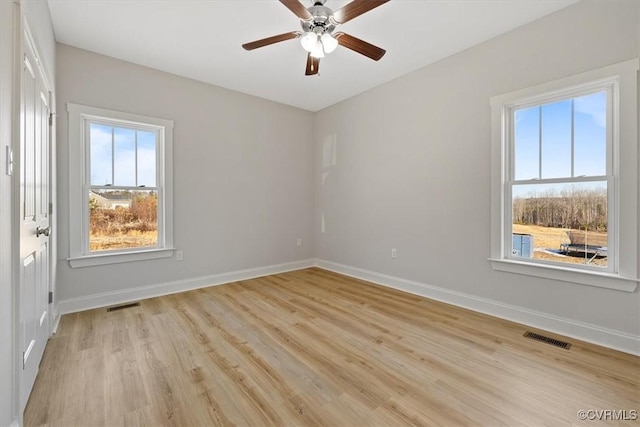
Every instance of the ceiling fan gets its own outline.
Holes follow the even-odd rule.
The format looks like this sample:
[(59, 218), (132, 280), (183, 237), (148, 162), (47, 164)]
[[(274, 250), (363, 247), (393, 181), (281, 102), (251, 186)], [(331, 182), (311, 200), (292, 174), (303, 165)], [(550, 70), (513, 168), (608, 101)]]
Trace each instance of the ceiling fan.
[(278, 0), (301, 19), (302, 31), (294, 31), (243, 44), (242, 47), (247, 50), (252, 50), (272, 44), (293, 39), (300, 39), (302, 46), (307, 52), (306, 75), (318, 75), (320, 59), (324, 57), (326, 53), (331, 53), (340, 45), (377, 61), (383, 57), (387, 51), (343, 32), (334, 32), (337, 26), (345, 23), (389, 1), (390, 0), (354, 0), (335, 12), (323, 5), (327, 0), (313, 0), (313, 5), (307, 8), (298, 0)]

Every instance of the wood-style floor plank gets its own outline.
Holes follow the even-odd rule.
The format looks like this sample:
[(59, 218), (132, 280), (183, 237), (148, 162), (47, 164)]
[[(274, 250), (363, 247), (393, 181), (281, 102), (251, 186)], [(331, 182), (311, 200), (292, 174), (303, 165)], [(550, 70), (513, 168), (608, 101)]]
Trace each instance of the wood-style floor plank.
[[(141, 301), (140, 306), (109, 312), (99, 309), (62, 316), (57, 334), (49, 341), (24, 418), (26, 426), (219, 426), (453, 426), (580, 425), (577, 410), (602, 409), (640, 411), (640, 361), (638, 357), (547, 333), (551, 337), (571, 341), (572, 349), (565, 350), (524, 338), (523, 333), (531, 328), (315, 268), (291, 272)], [(633, 421), (586, 421), (584, 425), (630, 425)]]

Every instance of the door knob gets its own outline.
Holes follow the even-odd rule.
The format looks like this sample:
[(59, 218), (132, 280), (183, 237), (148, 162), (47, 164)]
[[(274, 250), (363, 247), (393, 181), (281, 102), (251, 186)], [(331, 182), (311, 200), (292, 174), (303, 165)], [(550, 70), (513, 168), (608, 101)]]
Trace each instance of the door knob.
[(41, 237), (39, 236), (44, 235), (48, 237), (50, 235), (51, 227), (42, 228), (38, 226), (36, 229), (36, 237)]

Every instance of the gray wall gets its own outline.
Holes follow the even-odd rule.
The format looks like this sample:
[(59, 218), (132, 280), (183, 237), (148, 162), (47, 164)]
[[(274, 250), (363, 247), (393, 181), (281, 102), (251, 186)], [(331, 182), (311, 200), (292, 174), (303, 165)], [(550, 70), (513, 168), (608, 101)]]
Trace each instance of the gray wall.
[[(639, 50), (638, 26), (640, 2), (631, 1), (584, 1), (317, 113), (316, 120), (316, 200), (315, 241), (317, 258), (419, 282), (635, 335), (640, 335), (640, 300), (638, 292), (630, 293), (493, 271), (487, 259), (490, 255), (490, 97), (637, 57)], [(334, 166), (322, 153), (333, 139), (337, 147)], [(398, 259), (390, 259), (391, 248), (398, 248)]]
[(12, 109), (19, 96), (19, 90), (13, 86), (13, 77), (15, 65), (14, 44), (20, 29), (16, 27), (20, 20), (14, 21), (14, 15), (19, 16), (21, 12), (28, 22), (46, 74), (50, 84), (54, 85), (55, 51), (54, 34), (46, 1), (21, 1), (19, 6), (10, 1), (2, 0), (0, 4), (0, 124), (0, 216), (0, 344), (0, 410), (0, 426), (10, 425), (18, 416), (18, 362), (16, 346), (17, 312), (14, 305), (17, 292), (17, 283), (13, 280), (12, 261), (12, 233), (13, 228), (12, 213), (13, 208), (12, 197), (15, 175), (11, 178), (5, 174), (6, 154), (6, 147), (14, 144), (14, 153), (18, 150), (17, 140), (13, 138), (15, 130), (14, 125), (15, 116)]
[[(59, 233), (58, 300), (62, 300), (211, 275), (311, 258), (313, 254), (312, 234), (313, 198), (313, 115), (308, 112), (64, 45), (57, 45), (58, 130)], [(174, 241), (177, 248), (184, 251), (184, 262), (166, 259), (71, 269), (66, 259), (69, 254), (68, 229), (68, 129), (67, 102), (174, 120)], [(303, 247), (296, 247), (297, 238), (303, 238)]]

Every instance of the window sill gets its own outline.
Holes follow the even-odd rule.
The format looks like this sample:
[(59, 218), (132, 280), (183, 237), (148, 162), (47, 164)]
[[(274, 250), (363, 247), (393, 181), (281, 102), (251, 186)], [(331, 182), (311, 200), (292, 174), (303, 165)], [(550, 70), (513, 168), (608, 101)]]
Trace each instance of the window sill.
[(68, 259), (71, 268), (78, 268), (127, 262), (141, 261), (146, 260), (165, 258), (173, 256), (174, 248), (165, 248), (163, 249), (158, 249), (146, 250), (122, 253), (114, 253), (94, 255), (85, 256)]
[(640, 279), (623, 277), (615, 274), (575, 269), (563, 267), (511, 260), (490, 258), (491, 265), (494, 270), (524, 275), (587, 285), (597, 287), (618, 290), (628, 292), (634, 292)]

